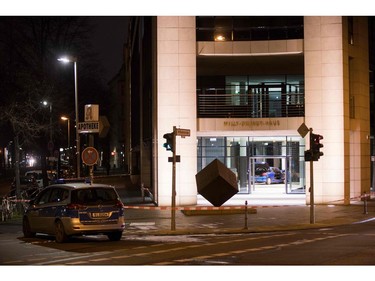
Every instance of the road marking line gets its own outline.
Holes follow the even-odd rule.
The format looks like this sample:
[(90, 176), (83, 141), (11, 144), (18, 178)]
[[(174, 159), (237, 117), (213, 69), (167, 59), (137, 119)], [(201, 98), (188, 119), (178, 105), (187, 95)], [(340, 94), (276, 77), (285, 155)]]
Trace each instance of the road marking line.
[(90, 262), (97, 262), (110, 260), (112, 258), (99, 258), (97, 259), (92, 259), (88, 261)]
[(75, 261), (77, 262), (72, 262), (66, 264), (68, 265), (77, 265), (90, 263), (87, 261)]
[(374, 217), (364, 220), (352, 223), (355, 224), (359, 224), (369, 222), (375, 220), (375, 217)]
[(129, 225), (132, 226), (149, 226), (154, 225), (157, 223), (153, 222), (130, 222)]
[[(229, 256), (235, 254), (241, 254), (260, 251), (264, 250), (275, 249), (282, 247), (286, 247), (306, 244), (323, 240), (336, 238), (349, 235), (350, 234), (338, 234), (336, 235), (332, 235), (325, 237), (321, 237), (313, 239), (305, 239), (299, 240), (286, 244), (285, 243), (255, 248), (251, 248), (239, 250), (230, 251), (228, 252), (218, 253), (206, 256), (202, 256), (194, 257), (186, 259), (182, 259), (173, 261), (170, 261), (169, 264), (174, 264), (184, 262), (191, 262), (200, 259), (205, 259), (217, 257), (220, 254), (221, 258), (223, 256)], [(157, 264), (159, 263), (154, 263)]]

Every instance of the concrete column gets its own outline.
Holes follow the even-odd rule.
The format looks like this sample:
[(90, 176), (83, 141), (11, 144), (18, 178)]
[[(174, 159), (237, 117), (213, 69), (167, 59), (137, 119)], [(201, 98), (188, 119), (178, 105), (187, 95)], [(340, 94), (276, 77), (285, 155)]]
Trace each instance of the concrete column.
[(158, 16), (157, 21), (157, 99), (158, 161), (158, 202), (160, 206), (171, 206), (172, 179), (172, 163), (168, 162), (168, 157), (173, 155), (162, 146), (165, 141), (163, 134), (173, 132), (173, 126), (185, 129), (190, 129), (191, 133), (190, 137), (182, 138), (177, 135), (176, 142), (176, 154), (181, 156), (181, 162), (176, 164), (176, 206), (197, 204), (197, 192), (195, 178), (197, 167), (196, 158), (197, 154), (196, 131), (196, 51), (195, 16)]
[[(365, 147), (366, 145), (362, 140), (369, 130), (368, 105), (368, 73), (364, 73), (368, 70), (364, 62), (367, 51), (367, 45), (361, 40), (360, 32), (367, 36), (367, 26), (363, 32), (358, 29), (357, 39), (355, 38), (354, 45), (349, 45), (347, 21), (345, 17), (338, 16), (328, 17), (330, 16), (316, 17), (311, 16), (304, 19), (304, 46), (305, 68), (305, 122), (307, 126), (313, 128), (313, 132), (325, 136), (321, 142), (325, 145), (322, 150), (324, 154), (318, 162), (314, 162), (314, 179), (315, 203), (329, 203), (344, 199), (347, 204), (351, 196), (359, 195), (359, 188), (354, 194), (353, 176), (359, 181), (363, 180), (356, 176), (356, 169), (367, 169), (364, 160), (369, 153)], [(350, 114), (351, 98), (362, 105), (355, 108), (355, 113), (361, 115), (360, 120)], [(306, 163), (307, 176), (306, 181), (307, 190), (310, 184), (309, 163)], [(357, 87), (353, 88), (352, 83), (359, 80)], [(355, 65), (356, 71), (350, 71), (351, 65)], [(361, 51), (353, 51), (358, 47)], [(307, 137), (307, 147), (309, 147), (308, 136)], [(364, 102), (367, 98), (367, 108)], [(363, 23), (359, 25), (354, 25), (364, 27)], [(310, 197), (307, 193), (307, 202)]]
[[(344, 198), (344, 192), (349, 186), (349, 122), (348, 99), (349, 90), (346, 82), (347, 78), (343, 45), (343, 34), (342, 17), (305, 17), (304, 24), (305, 90), (305, 122), (307, 126), (313, 128), (313, 132), (324, 136), (323, 145), (324, 155), (319, 162), (314, 162), (314, 172), (315, 204), (337, 200)], [(306, 183), (308, 191), (310, 183), (309, 163), (306, 163), (307, 179)], [(306, 146), (309, 147), (309, 141)]]

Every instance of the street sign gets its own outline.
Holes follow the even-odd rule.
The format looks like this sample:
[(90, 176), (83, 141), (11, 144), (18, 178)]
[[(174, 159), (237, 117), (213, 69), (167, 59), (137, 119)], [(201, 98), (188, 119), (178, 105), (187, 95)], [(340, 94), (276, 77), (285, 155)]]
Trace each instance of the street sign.
[(190, 129), (181, 129), (177, 128), (179, 129), (176, 128), (176, 135), (179, 136), (183, 137), (183, 138), (187, 136), (189, 137), (190, 135)]
[(99, 121), (99, 105), (95, 104), (86, 104), (84, 110), (85, 110), (84, 121), (86, 122)]
[(88, 147), (84, 149), (82, 153), (82, 159), (83, 163), (89, 166), (95, 165), (97, 162), (99, 158), (99, 154), (97, 150), (93, 147)]
[(110, 124), (106, 116), (100, 116), (99, 119), (99, 137), (101, 138), (105, 138), (108, 133), (110, 126)]
[(99, 133), (99, 122), (79, 122), (78, 125), (78, 132), (81, 133)]
[(305, 123), (302, 123), (298, 129), (299, 130), (297, 130), (301, 137), (304, 138), (309, 131), (309, 129), (306, 125)]

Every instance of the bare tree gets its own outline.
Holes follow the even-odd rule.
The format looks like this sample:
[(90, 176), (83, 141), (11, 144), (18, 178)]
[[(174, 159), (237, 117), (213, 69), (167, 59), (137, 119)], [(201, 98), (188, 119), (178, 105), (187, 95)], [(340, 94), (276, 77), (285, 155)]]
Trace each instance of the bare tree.
[(15, 99), (10, 103), (6, 105), (0, 106), (0, 123), (8, 123), (12, 131), (14, 138), (15, 160), (14, 164), (16, 185), (16, 194), (18, 198), (20, 195), (20, 150), (24, 145), (31, 144), (49, 129), (50, 124), (45, 121), (46, 117), (45, 114), (40, 106), (34, 98), (36, 93), (29, 91), (27, 94), (15, 95), (22, 98)]
[[(7, 134), (9, 139), (13, 139), (16, 147), (15, 152), (18, 153), (20, 148), (29, 145), (38, 146), (41, 154), (43, 175), (47, 178), (45, 158), (47, 149), (46, 136), (52, 131), (57, 134), (55, 123), (59, 119), (58, 115), (74, 113), (74, 94), (73, 71), (72, 67), (65, 68), (56, 61), (59, 56), (65, 54), (73, 55), (79, 58), (80, 71), (78, 76), (81, 96), (88, 91), (81, 90), (84, 87), (92, 87), (88, 81), (98, 80), (98, 70), (89, 40), (89, 35), (92, 30), (87, 17), (65, 17), (9, 16), (0, 18), (0, 60), (2, 64), (0, 71), (0, 105), (1, 114), (0, 123), (9, 130), (4, 130)], [(41, 107), (39, 102), (46, 98), (53, 106), (53, 113), (54, 119), (51, 126), (51, 112)], [(19, 187), (19, 154), (14, 156), (16, 165), (15, 172)]]

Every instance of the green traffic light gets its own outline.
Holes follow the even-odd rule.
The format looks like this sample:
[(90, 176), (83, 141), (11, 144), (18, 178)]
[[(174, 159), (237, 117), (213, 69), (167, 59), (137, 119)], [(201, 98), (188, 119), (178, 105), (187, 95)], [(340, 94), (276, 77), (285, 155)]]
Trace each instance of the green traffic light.
[(164, 134), (163, 137), (164, 139), (165, 137), (166, 141), (163, 145), (163, 147), (165, 147), (167, 151), (173, 151), (173, 133), (166, 133), (168, 134)]

